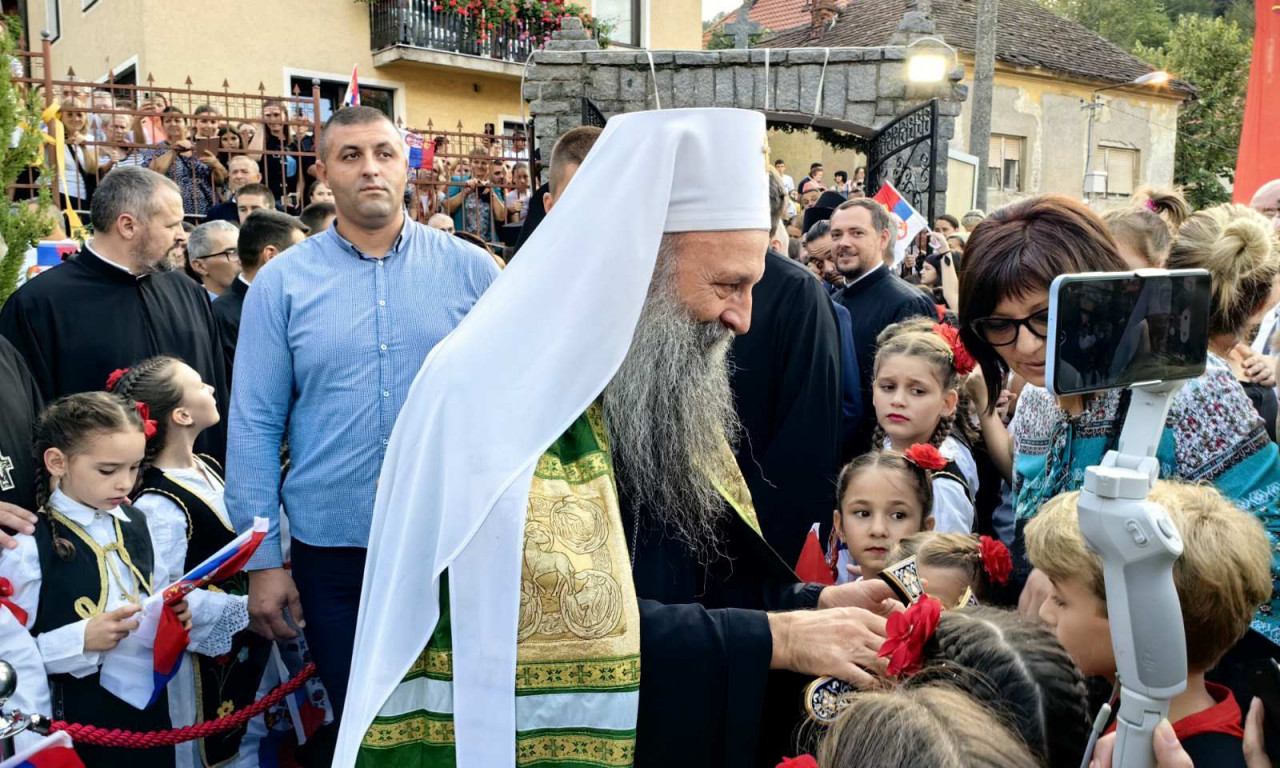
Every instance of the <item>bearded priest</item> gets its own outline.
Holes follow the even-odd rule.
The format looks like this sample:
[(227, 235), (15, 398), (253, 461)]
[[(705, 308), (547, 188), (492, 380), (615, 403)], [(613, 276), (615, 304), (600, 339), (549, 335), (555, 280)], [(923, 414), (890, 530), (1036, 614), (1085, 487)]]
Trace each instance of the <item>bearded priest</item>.
[[(349, 689), (335, 767), (537, 766), (745, 766), (778, 760), (784, 747), (760, 736), (764, 724), (793, 732), (800, 699), (795, 689), (769, 703), (771, 669), (868, 682), (884, 635), (891, 594), (879, 580), (828, 588), (802, 584), (764, 541), (730, 445), (737, 432), (726, 357), (731, 338), (750, 329), (752, 288), (762, 275), (770, 228), (765, 120), (759, 112), (709, 109), (635, 113), (613, 118), (521, 255), (423, 364), (393, 432), (379, 483)], [(761, 718), (767, 704), (789, 711), (789, 718)], [(503, 398), (492, 398), (493, 381), (508, 382)]]

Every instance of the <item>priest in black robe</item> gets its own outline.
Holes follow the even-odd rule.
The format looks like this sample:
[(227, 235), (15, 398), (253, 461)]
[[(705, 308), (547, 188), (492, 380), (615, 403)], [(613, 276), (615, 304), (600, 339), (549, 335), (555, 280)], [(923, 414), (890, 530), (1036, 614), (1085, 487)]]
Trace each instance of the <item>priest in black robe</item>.
[[(166, 270), (171, 255), (184, 243), (182, 198), (175, 183), (144, 168), (120, 168), (105, 176), (95, 192), (91, 215), (95, 237), (62, 264), (25, 283), (0, 309), (0, 331), (23, 356), (45, 402), (69, 394), (103, 389), (110, 373), (155, 355), (171, 355), (191, 365), (214, 390), (225, 424), (228, 390), (222, 350), (206, 292), (182, 273)], [(220, 459), (225, 451), (225, 430), (219, 425), (202, 432), (195, 449)]]
[(873, 447), (871, 441), (877, 419), (872, 404), (872, 387), (877, 336), (888, 326), (918, 316), (937, 318), (932, 298), (898, 277), (885, 265), (884, 255), (894, 241), (892, 221), (883, 206), (869, 198), (855, 198), (840, 205), (830, 220), (833, 253), (837, 268), (845, 278), (847, 286), (833, 297), (850, 311), (854, 342), (862, 384), (864, 411), (863, 425), (845, 448), (845, 459), (852, 458)]
[[(0, 336), (0, 392), (4, 393), (0, 400), (0, 512), (7, 506), (23, 510), (34, 510), (35, 494), (35, 466), (32, 448), (34, 425), (42, 409), (43, 400), (35, 381), (18, 351), (4, 338)], [(0, 525), (10, 525), (0, 517)]]

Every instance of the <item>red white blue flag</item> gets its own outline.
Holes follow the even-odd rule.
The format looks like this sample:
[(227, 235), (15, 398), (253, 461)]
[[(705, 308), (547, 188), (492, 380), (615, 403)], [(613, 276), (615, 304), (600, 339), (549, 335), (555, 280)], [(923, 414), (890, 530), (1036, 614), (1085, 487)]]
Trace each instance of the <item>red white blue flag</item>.
[(188, 632), (178, 619), (172, 607), (192, 592), (228, 578), (243, 569), (267, 534), (269, 524), (265, 518), (255, 518), (253, 528), (239, 536), (185, 575), (180, 580), (144, 601), (139, 626), (114, 649), (105, 654), (100, 679), (104, 688), (135, 708), (144, 709), (154, 703), (181, 666), (183, 655), (189, 643)]
[(342, 107), (356, 107), (361, 106), (358, 81), (357, 65), (353, 64), (353, 68), (350, 80), (342, 103)]
[(920, 231), (928, 227), (929, 223), (898, 191), (890, 182), (884, 182), (872, 198), (882, 204), (898, 218), (897, 237), (895, 248), (895, 267), (904, 259), (908, 246)]
[(65, 732), (57, 732), (47, 736), (38, 742), (18, 752), (11, 758), (0, 763), (0, 768), (86, 768), (73, 749), (72, 738)]

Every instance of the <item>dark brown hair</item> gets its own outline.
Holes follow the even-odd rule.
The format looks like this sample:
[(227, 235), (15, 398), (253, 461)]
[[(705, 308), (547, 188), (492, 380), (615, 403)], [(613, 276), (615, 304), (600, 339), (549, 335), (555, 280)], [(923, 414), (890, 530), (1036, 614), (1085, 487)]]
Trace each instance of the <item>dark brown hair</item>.
[[(886, 208), (874, 199), (866, 197), (856, 197), (846, 200), (837, 207), (835, 211), (841, 211), (853, 208), (861, 208), (868, 211), (871, 217), (873, 227), (878, 232), (886, 232), (892, 229), (892, 221)], [(890, 248), (893, 248), (893, 241), (891, 237)]]
[(60, 559), (67, 560), (74, 556), (75, 548), (71, 541), (62, 535), (48, 508), (51, 478), (45, 463), (45, 452), (54, 447), (70, 457), (83, 449), (85, 443), (97, 434), (127, 431), (143, 432), (142, 420), (131, 402), (120, 396), (104, 392), (86, 392), (60, 398), (48, 405), (37, 420), (34, 431), (33, 451), (35, 460), (35, 488), (37, 509), (51, 530), (55, 551)]
[(549, 178), (549, 188), (552, 194), (557, 196), (563, 192), (566, 183), (565, 176), (569, 165), (580, 166), (602, 133), (602, 129), (592, 126), (582, 126), (568, 131), (557, 140), (551, 154)]
[(1095, 271), (1123, 271), (1128, 268), (1119, 255), (1115, 242), (1101, 218), (1081, 202), (1064, 196), (1036, 196), (1017, 201), (993, 213), (976, 226), (966, 243), (965, 258), (960, 261), (959, 316), (963, 343), (981, 366), (988, 392), (988, 412), (993, 412), (1008, 368), (996, 350), (972, 330), (973, 321), (990, 316), (1002, 299), (1023, 297), (1047, 290), (1058, 275)]
[(1191, 207), (1179, 192), (1170, 190), (1144, 190), (1138, 194), (1142, 201), (1127, 207), (1107, 212), (1103, 217), (1114, 238), (1128, 245), (1140, 254), (1150, 267), (1161, 267), (1179, 226), (1191, 215)]
[(175, 381), (176, 365), (183, 362), (176, 358), (165, 356), (154, 356), (131, 366), (109, 391), (135, 402), (146, 404), (149, 410), (150, 418), (156, 422), (157, 433), (147, 442), (142, 471), (150, 466), (164, 446), (167, 438), (171, 414), (182, 405), (184, 392)]
[(873, 450), (858, 457), (846, 464), (840, 473), (837, 482), (837, 502), (843, 514), (843, 499), (854, 478), (860, 473), (875, 468), (883, 468), (896, 471), (907, 478), (911, 487), (920, 501), (923, 514), (922, 521), (932, 515), (933, 495), (931, 480), (931, 473), (908, 460), (900, 453), (889, 451)]

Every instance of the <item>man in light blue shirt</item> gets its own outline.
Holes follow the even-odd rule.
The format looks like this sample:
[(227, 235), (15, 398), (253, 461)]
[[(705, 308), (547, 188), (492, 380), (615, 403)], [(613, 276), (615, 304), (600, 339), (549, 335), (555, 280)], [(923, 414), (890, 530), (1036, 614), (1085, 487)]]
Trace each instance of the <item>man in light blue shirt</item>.
[[(251, 562), (249, 607), (254, 629), (270, 638), (294, 637), (285, 612), (301, 627), (304, 613), (311, 652), (338, 716), (345, 696), (368, 537), (379, 473), (392, 428), (411, 384), (431, 349), (460, 322), (498, 274), (490, 256), (462, 241), (408, 220), (401, 199), (409, 169), (401, 134), (381, 112), (367, 107), (340, 110), (329, 120), (319, 143), (317, 169), (334, 192), (338, 216), (332, 229), (295, 246), (261, 268), (245, 298), (237, 350), (229, 430), (226, 505), (237, 532), (249, 529), (255, 515), (271, 519), (271, 531)], [(290, 527), (292, 572), (284, 570), (279, 523), (282, 507)], [(282, 485), (278, 450), (287, 435), (291, 467)]]

